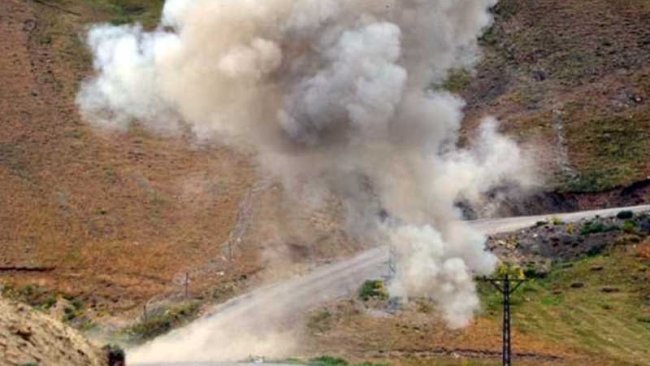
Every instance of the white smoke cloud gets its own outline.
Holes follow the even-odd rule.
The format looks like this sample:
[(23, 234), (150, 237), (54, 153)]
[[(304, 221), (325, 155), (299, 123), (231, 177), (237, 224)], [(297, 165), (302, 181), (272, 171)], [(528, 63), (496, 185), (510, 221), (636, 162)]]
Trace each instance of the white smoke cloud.
[[(478, 202), (489, 189), (504, 182), (532, 184), (528, 161), (514, 142), (498, 133), (495, 120), (488, 118), (466, 148), (457, 147), (464, 103), (459, 97), (435, 88), (453, 68), (469, 67), (480, 57), (476, 39), (491, 23), (489, 9), (497, 0), (166, 0), (160, 27), (148, 33), (139, 26), (95, 26), (89, 32), (88, 43), (93, 53), (96, 76), (83, 83), (77, 101), (83, 117), (100, 128), (124, 130), (135, 122), (161, 133), (192, 133), (198, 140), (256, 151), (262, 170), (282, 181), (290, 192), (307, 197), (323, 192), (339, 196), (348, 205), (350, 228), (392, 243), (398, 254), (398, 272), (390, 291), (403, 297), (430, 296), (436, 300), (451, 327), (467, 325), (478, 305), (472, 275), (490, 273), (497, 260), (484, 250), (484, 237), (462, 221), (455, 203), (460, 199)], [(381, 224), (377, 212), (387, 211), (392, 219)]]

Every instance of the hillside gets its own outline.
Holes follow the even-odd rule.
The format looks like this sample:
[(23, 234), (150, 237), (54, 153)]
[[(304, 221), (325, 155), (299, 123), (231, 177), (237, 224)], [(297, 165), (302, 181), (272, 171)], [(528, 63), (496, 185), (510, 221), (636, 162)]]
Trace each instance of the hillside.
[(178, 290), (173, 280), (189, 270), (207, 264), (207, 260), (222, 258), (222, 244), (228, 239), (229, 231), (236, 221), (239, 202), (255, 180), (254, 170), (244, 157), (222, 149), (188, 145), (184, 141), (155, 137), (139, 131), (117, 136), (101, 136), (79, 119), (74, 102), (78, 83), (89, 71), (89, 57), (85, 52), (80, 39), (86, 23), (112, 18), (112, 10), (96, 2), (39, 2), (10, 0), (0, 3), (0, 47), (3, 55), (0, 59), (0, 78), (3, 82), (0, 98), (0, 219), (2, 226), (0, 233), (0, 267), (46, 268), (46, 272), (19, 270), (1, 272), (2, 279), (22, 285), (32, 283), (67, 294), (80, 295), (99, 312), (129, 309), (159, 293)]
[[(543, 270), (527, 271), (527, 280), (512, 297), (513, 348), (517, 365), (650, 365), (650, 242), (648, 238), (648, 214), (641, 214), (632, 221), (613, 219), (591, 219), (569, 224), (559, 222), (541, 224), (535, 228), (495, 236), (490, 244), (501, 257), (518, 258), (522, 266), (539, 258), (539, 253), (552, 264)], [(359, 297), (332, 303), (313, 312), (306, 327), (308, 343), (305, 348), (306, 357), (326, 354), (358, 361), (389, 362), (396, 365), (500, 365), (502, 298), (487, 282), (479, 286), (483, 304), (481, 313), (469, 327), (458, 330), (449, 330), (435, 312), (435, 304), (425, 297), (397, 306), (381, 296), (364, 300)]]
[[(87, 24), (104, 21), (119, 24), (140, 21), (147, 27), (155, 26), (163, 0), (8, 0), (0, 2), (0, 81), (0, 245), (0, 281), (21, 293), (35, 286), (44, 293), (33, 301), (38, 304), (52, 296), (78, 298), (84, 305), (85, 316), (94, 319), (124, 314), (140, 314), (143, 305), (158, 298), (183, 295), (185, 273), (192, 273), (191, 296), (222, 299), (245, 287), (251, 278), (258, 281), (284, 273), (271, 273), (255, 277), (269, 262), (319, 260), (347, 254), (359, 247), (337, 225), (338, 202), (332, 202), (330, 209), (308, 217), (285, 209), (279, 187), (257, 178), (255, 167), (245, 155), (217, 146), (197, 145), (182, 138), (158, 137), (137, 128), (124, 134), (102, 135), (80, 120), (74, 102), (79, 82), (91, 72), (91, 61), (82, 41)], [(480, 117), (490, 113), (500, 118), (504, 130), (523, 144), (536, 150), (543, 169), (551, 172), (539, 206), (550, 209), (602, 206), (619, 202), (621, 189), (650, 177), (650, 135), (650, 3), (646, 0), (607, 1), (555, 0), (522, 1), (502, 0), (495, 9), (496, 23), (483, 38), (484, 58), (471, 73), (460, 70), (452, 74), (444, 86), (468, 99), (466, 129), (471, 131)], [(633, 200), (646, 200), (649, 185), (640, 185)], [(572, 207), (552, 201), (556, 194), (577, 201)], [(230, 261), (229, 244), (236, 246)]]
[(650, 172), (647, 156), (650, 150), (650, 102), (650, 2), (645, 0), (607, 1), (569, 1), (551, 0), (531, 1), (501, 0), (495, 8), (496, 24), (481, 38), (485, 56), (472, 77), (461, 73), (452, 76), (450, 85), (468, 100), (469, 117), (490, 114), (497, 116), (510, 134), (541, 149), (541, 159), (554, 173), (548, 181), (562, 191), (595, 192), (627, 185), (647, 178)]
[[(186, 275), (191, 279), (190, 295), (207, 299), (228, 297), (245, 286), (246, 280), (272, 262), (291, 260), (296, 262), (343, 255), (353, 250), (354, 244), (337, 226), (331, 213), (338, 210), (335, 203), (325, 212), (301, 216), (298, 209), (287, 211), (277, 186), (257, 178), (255, 169), (247, 156), (216, 146), (202, 146), (182, 138), (166, 138), (135, 129), (126, 134), (106, 135), (92, 129), (78, 115), (75, 103), (78, 83), (91, 73), (91, 59), (83, 44), (86, 26), (98, 22), (122, 23), (140, 20), (149, 26), (158, 18), (162, 1), (26, 1), (11, 0), (0, 3), (0, 49), (5, 56), (0, 58), (0, 162), (0, 248), (0, 281), (9, 285), (6, 295), (17, 295), (38, 287), (39, 296), (17, 296), (38, 306), (50, 296), (77, 298), (84, 304), (84, 316), (97, 319), (125, 313), (141, 315), (143, 305), (183, 295)], [(266, 281), (293, 269), (288, 266), (273, 266), (277, 271), (260, 276), (257, 281)], [(314, 243), (328, 244), (312, 249)]]
[(102, 351), (87, 341), (76, 331), (42, 314), (26, 305), (9, 302), (5, 300), (0, 300), (0, 364), (9, 366), (38, 365), (101, 366), (106, 364), (105, 356)]

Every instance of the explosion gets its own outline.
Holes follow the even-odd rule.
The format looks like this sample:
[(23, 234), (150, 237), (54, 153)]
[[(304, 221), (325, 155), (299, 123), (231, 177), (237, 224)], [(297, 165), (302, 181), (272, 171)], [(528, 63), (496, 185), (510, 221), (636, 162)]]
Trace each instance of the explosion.
[(397, 273), (389, 288), (392, 294), (405, 298), (427, 296), (435, 300), (450, 327), (466, 326), (479, 305), (472, 277), (491, 273), (497, 259), (484, 249), (485, 237), (462, 220), (457, 201), (479, 202), (490, 189), (503, 184), (531, 185), (533, 181), (528, 160), (516, 144), (498, 132), (498, 122), (488, 117), (464, 148), (458, 144), (465, 101), (440, 87), (452, 69), (471, 69), (481, 54), (476, 40), (492, 22), (489, 10), (497, 0), (166, 0), (159, 26), (149, 32), (139, 25), (96, 25), (90, 29), (87, 41), (93, 52), (96, 75), (83, 83), (77, 99), (82, 116), (100, 129), (125, 130), (135, 123), (165, 135), (189, 135), (200, 143), (225, 145), (255, 154), (262, 174), (273, 176), (298, 200), (318, 202), (318, 197), (334, 195), (345, 203), (349, 230), (393, 247), (397, 255)]

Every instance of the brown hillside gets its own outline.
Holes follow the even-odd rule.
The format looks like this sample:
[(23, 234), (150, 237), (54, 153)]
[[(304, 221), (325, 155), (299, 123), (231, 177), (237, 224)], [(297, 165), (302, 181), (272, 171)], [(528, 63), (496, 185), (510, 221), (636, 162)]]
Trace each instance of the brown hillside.
[[(328, 214), (321, 212), (305, 218), (277, 203), (283, 199), (271, 185), (257, 185), (254, 168), (246, 157), (219, 147), (194, 146), (185, 140), (160, 138), (137, 129), (121, 135), (101, 136), (79, 118), (73, 101), (80, 81), (90, 72), (90, 60), (82, 41), (86, 25), (106, 20), (117, 24), (139, 20), (151, 27), (158, 16), (163, 0), (5, 0), (0, 2), (0, 248), (0, 267), (16, 267), (0, 273), (0, 280), (20, 286), (36, 283), (51, 291), (80, 295), (98, 314), (133, 309), (160, 293), (177, 293), (185, 271), (211, 272), (210, 276), (197, 277), (192, 284), (194, 292), (210, 291), (221, 283), (234, 283), (270, 261), (299, 260), (336, 256), (351, 250), (349, 240)], [(502, 120), (505, 131), (523, 142), (533, 144), (541, 152), (540, 161), (551, 173), (548, 182), (561, 190), (598, 191), (634, 182), (650, 175), (650, 101), (650, 3), (646, 0), (502, 0), (495, 9), (496, 25), (481, 39), (486, 55), (473, 76), (461, 71), (451, 75), (445, 86), (468, 99), (466, 128), (470, 129), (482, 115), (493, 114)], [(233, 267), (223, 259), (231, 232), (242, 237)], [(256, 224), (242, 223), (250, 218)]]
[(238, 203), (254, 180), (253, 170), (245, 158), (224, 149), (194, 147), (180, 140), (158, 138), (137, 130), (125, 135), (102, 137), (80, 120), (74, 104), (78, 82), (88, 73), (89, 61), (78, 38), (87, 22), (106, 15), (88, 2), (29, 1), (10, 0), (0, 2), (0, 79), (2, 83), (0, 90), (0, 266), (53, 267), (53, 272), (3, 271), (1, 277), (22, 284), (35, 282), (46, 287), (73, 294), (84, 294), (101, 309), (104, 301), (112, 307), (127, 308), (158, 293), (175, 288), (174, 277), (222, 256), (222, 247), (236, 219)]
[(495, 8), (496, 24), (482, 37), (485, 55), (473, 79), (454, 74), (452, 85), (468, 99), (469, 120), (487, 114), (498, 116), (507, 131), (521, 140), (534, 143), (543, 153), (541, 161), (555, 172), (549, 179), (549, 183), (558, 186), (561, 190), (598, 191), (644, 179), (650, 175), (650, 165), (647, 158), (650, 147), (650, 3), (646, 0), (625, 0), (619, 1), (539, 0), (535, 1), (501, 0)]
[[(34, 283), (40, 291), (82, 297), (87, 315), (93, 317), (136, 310), (140, 313), (144, 303), (183, 293), (186, 271), (191, 275), (191, 295), (223, 298), (224, 293), (229, 296), (253, 273), (264, 267), (282, 268), (265, 274), (264, 280), (301, 269), (267, 264), (307, 261), (344, 255), (352, 250), (349, 240), (330, 213), (339, 209), (335, 202), (326, 211), (305, 213), (294, 202), (282, 203), (282, 191), (268, 181), (258, 181), (249, 158), (220, 147), (196, 145), (183, 139), (162, 138), (137, 129), (124, 134), (105, 136), (90, 128), (78, 115), (74, 102), (79, 82), (91, 72), (90, 60), (82, 41), (86, 25), (102, 21), (117, 23), (139, 21), (153, 25), (163, 1), (139, 0), (82, 1), (54, 0), (30, 1), (8, 0), (0, 3), (0, 51), (0, 81), (0, 195), (0, 280), (10, 285), (7, 292), (29, 302), (40, 304), (46, 295), (25, 295)], [(234, 245), (234, 261), (229, 261), (229, 243)]]

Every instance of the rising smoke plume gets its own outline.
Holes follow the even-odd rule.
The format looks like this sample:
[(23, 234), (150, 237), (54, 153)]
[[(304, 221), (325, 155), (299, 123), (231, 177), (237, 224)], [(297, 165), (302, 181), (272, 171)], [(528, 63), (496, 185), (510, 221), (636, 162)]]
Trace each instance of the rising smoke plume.
[(505, 183), (530, 184), (528, 164), (516, 144), (498, 133), (498, 122), (487, 118), (465, 149), (457, 147), (464, 100), (438, 88), (452, 69), (471, 67), (478, 58), (477, 37), (492, 23), (489, 9), (497, 0), (166, 0), (159, 28), (148, 32), (138, 25), (100, 25), (92, 27), (88, 36), (97, 75), (83, 84), (77, 100), (83, 117), (99, 128), (125, 130), (134, 122), (164, 134), (189, 134), (202, 143), (217, 143), (256, 153), (261, 169), (281, 181), (292, 194), (310, 198), (333, 193), (346, 203), (350, 228), (392, 244), (398, 259), (398, 271), (389, 290), (400, 297), (431, 296), (440, 306), (441, 312), (451, 327), (467, 325), (478, 305), (472, 276), (491, 272), (497, 259), (483, 249), (485, 237), (460, 220), (461, 214), (455, 205), (457, 201), (478, 202), (490, 188)]

